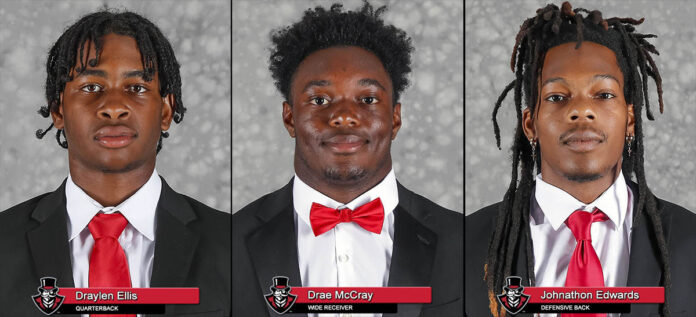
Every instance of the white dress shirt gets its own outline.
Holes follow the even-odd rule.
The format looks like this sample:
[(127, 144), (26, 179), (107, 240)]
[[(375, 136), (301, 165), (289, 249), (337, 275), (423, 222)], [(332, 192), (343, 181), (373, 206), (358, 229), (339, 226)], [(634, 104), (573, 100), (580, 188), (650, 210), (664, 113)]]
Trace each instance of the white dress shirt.
[[(563, 190), (545, 182), (541, 174), (537, 175), (534, 195), (531, 201), (530, 224), (535, 263), (534, 271), (537, 287), (559, 287), (564, 286), (569, 263), (576, 246), (576, 240), (570, 229), (566, 226), (565, 221), (574, 211), (580, 209), (591, 213), (596, 206), (610, 218), (602, 222), (594, 222), (591, 226), (592, 245), (601, 263), (606, 287), (619, 287), (626, 286), (628, 274), (630, 245), (630, 234), (632, 226), (632, 193), (626, 184), (623, 174), (619, 175), (612, 185), (594, 201), (588, 204), (581, 202)], [(554, 316), (557, 314), (544, 314), (541, 316)], [(618, 314), (609, 314), (609, 316), (618, 316)]]
[[(307, 185), (296, 174), (293, 183), (293, 201), (297, 234), (298, 257), (302, 286), (307, 287), (383, 287), (387, 286), (393, 246), (394, 217), (393, 210), (398, 204), (398, 191), (393, 168), (379, 184), (345, 205), (334, 200)], [(310, 222), (310, 209), (313, 202), (332, 208), (341, 209), (346, 207), (352, 210), (379, 197), (384, 207), (385, 217), (380, 234), (371, 233), (353, 222), (340, 223), (334, 228), (318, 236), (314, 235)], [(339, 316), (336, 314), (311, 314), (308, 316)], [(360, 314), (361, 317), (374, 316), (381, 316), (381, 314)]]
[(128, 222), (118, 240), (125, 252), (131, 279), (131, 286), (135, 288), (149, 287), (153, 264), (155, 244), (155, 213), (161, 191), (162, 183), (155, 169), (148, 181), (134, 194), (117, 206), (103, 206), (93, 199), (74, 183), (69, 174), (66, 184), (66, 207), (69, 219), (68, 228), (74, 282), (76, 288), (84, 288), (89, 287), (89, 257), (94, 244), (94, 240), (87, 226), (93, 217), (101, 211), (105, 213), (121, 212)]

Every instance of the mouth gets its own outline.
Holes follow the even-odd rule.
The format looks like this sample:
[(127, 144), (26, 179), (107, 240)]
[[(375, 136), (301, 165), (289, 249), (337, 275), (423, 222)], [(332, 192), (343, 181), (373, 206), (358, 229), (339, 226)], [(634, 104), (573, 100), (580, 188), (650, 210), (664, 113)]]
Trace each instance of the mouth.
[(358, 151), (370, 141), (362, 137), (355, 135), (336, 135), (322, 141), (322, 145), (326, 146), (333, 152), (337, 154), (350, 154), (354, 153)]
[(93, 139), (101, 146), (111, 149), (116, 149), (125, 147), (129, 145), (137, 138), (138, 134), (133, 130), (125, 126), (106, 126), (98, 130)]
[(595, 149), (605, 142), (606, 138), (603, 134), (590, 130), (580, 130), (571, 132), (566, 135), (562, 136), (561, 140), (561, 144), (569, 148), (571, 151), (580, 153), (589, 152)]

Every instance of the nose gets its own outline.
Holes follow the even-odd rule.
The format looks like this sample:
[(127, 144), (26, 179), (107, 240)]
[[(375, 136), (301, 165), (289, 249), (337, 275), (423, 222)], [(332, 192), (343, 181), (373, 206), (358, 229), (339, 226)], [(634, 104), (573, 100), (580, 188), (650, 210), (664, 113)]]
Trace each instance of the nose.
[(593, 105), (594, 100), (589, 100), (586, 98), (581, 98), (575, 101), (571, 106), (568, 113), (567, 118), (569, 122), (594, 121), (597, 117), (597, 115)]
[(359, 120), (356, 107), (359, 107), (350, 101), (346, 101), (336, 105), (335, 111), (331, 115), (329, 122), (330, 126), (337, 128), (340, 127), (356, 127), (360, 125), (360, 120)]
[(102, 107), (98, 111), (98, 116), (103, 119), (117, 119), (121, 120), (129, 118), (131, 112), (126, 104), (123, 99), (112, 95), (118, 93), (112, 93), (111, 96), (107, 96)]

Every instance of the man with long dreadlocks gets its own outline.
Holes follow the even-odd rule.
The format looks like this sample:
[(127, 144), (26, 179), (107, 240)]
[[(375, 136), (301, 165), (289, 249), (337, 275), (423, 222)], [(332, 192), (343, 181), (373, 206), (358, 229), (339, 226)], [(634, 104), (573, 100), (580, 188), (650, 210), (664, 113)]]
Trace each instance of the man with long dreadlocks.
[[(512, 148), (512, 179), (502, 202), (484, 208), (466, 218), (466, 287), (466, 315), (471, 316), (505, 316), (506, 312), (495, 296), (503, 291), (508, 276), (519, 276), (525, 286), (605, 287), (626, 286), (665, 286), (665, 304), (644, 304), (631, 306), (631, 317), (658, 314), (662, 316), (695, 316), (696, 310), (692, 302), (696, 292), (695, 252), (696, 238), (696, 216), (684, 208), (654, 197), (646, 183), (643, 160), (643, 131), (641, 115), (644, 109), (649, 120), (653, 120), (648, 95), (648, 78), (656, 82), (660, 111), (663, 111), (661, 78), (652, 55), (659, 52), (646, 40), (656, 35), (638, 33), (635, 27), (644, 21), (627, 18), (604, 18), (601, 12), (575, 8), (566, 1), (560, 8), (552, 4), (538, 10), (535, 16), (524, 21), (516, 38), (511, 63), (515, 78), (504, 90), (495, 105), (493, 113), (494, 132), (499, 147), (501, 137), (495, 116), (506, 95), (513, 90), (518, 122)], [(491, 238), (487, 244), (479, 243), (482, 237)]]
[(40, 139), (53, 127), (59, 144), (68, 150), (69, 176), (56, 191), (36, 197), (0, 213), (0, 305), (4, 316), (33, 316), (39, 313), (29, 299), (42, 277), (52, 277), (63, 287), (200, 287), (199, 305), (174, 305), (165, 308), (167, 314), (194, 316), (230, 316), (230, 215), (213, 209), (174, 191), (155, 170), (156, 157), (172, 121), (180, 123), (186, 109), (182, 103), (179, 66), (170, 43), (152, 22), (135, 13), (103, 10), (85, 16), (65, 30), (49, 52), (47, 64), (46, 97), (47, 103), (38, 113), (53, 120), (49, 129), (36, 131)]

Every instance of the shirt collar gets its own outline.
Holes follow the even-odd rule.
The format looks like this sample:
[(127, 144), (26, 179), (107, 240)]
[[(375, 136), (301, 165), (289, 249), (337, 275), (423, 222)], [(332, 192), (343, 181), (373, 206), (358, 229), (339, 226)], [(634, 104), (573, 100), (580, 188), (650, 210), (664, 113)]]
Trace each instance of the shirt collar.
[(613, 184), (595, 200), (587, 205), (563, 190), (544, 181), (541, 174), (537, 174), (534, 197), (542, 213), (536, 213), (533, 225), (543, 224), (546, 220), (550, 223), (554, 230), (558, 230), (568, 217), (576, 210), (583, 209), (581, 210), (591, 211), (596, 207), (606, 214), (616, 229), (624, 222), (628, 206), (629, 191), (622, 172), (621, 171)]
[(119, 211), (127, 219), (129, 224), (151, 241), (154, 241), (155, 223), (155, 214), (161, 191), (162, 185), (161, 180), (155, 169), (147, 182), (131, 196), (117, 206), (109, 206), (105, 207), (92, 198), (73, 182), (70, 174), (66, 182), (66, 207), (69, 218), (69, 239), (71, 240), (78, 236), (85, 228), (96, 214), (101, 211), (108, 213)]
[(343, 204), (332, 199), (306, 184), (295, 174), (293, 185), (293, 207), (301, 220), (310, 225), (309, 215), (311, 206), (314, 202), (328, 207), (337, 209), (346, 207), (353, 210), (379, 197), (384, 207), (385, 216), (392, 212), (398, 204), (398, 190), (393, 168), (382, 181), (372, 188), (359, 196), (347, 204)]

